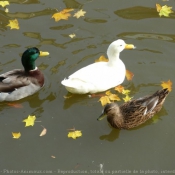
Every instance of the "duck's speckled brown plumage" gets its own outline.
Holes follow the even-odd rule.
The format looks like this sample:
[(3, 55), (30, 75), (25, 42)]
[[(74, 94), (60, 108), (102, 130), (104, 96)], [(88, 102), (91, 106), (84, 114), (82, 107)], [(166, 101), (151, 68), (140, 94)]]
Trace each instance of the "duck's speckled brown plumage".
[(128, 129), (136, 127), (142, 124), (148, 120), (149, 119), (153, 117), (156, 113), (160, 111), (165, 100), (169, 92), (168, 89), (163, 89), (161, 90), (160, 90), (151, 95), (141, 98), (127, 102), (119, 106), (115, 103), (108, 104), (104, 109), (103, 115), (104, 113), (105, 115), (106, 113), (108, 122), (110, 123), (112, 127), (120, 129)]
[(40, 53), (40, 52), (37, 48), (33, 47), (26, 50), (23, 54), (21, 59), (24, 69), (25, 70), (19, 69), (15, 69), (0, 75), (0, 102), (5, 101), (15, 101), (26, 97), (32, 95), (42, 88), (41, 87), (44, 85), (44, 76), (40, 70), (35, 66), (35, 60), (39, 57)]

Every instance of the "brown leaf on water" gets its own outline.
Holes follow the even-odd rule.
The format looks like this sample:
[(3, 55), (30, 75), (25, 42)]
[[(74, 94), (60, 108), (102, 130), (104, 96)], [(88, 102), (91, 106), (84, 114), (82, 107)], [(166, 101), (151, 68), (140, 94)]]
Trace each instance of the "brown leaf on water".
[(44, 136), (47, 132), (47, 129), (42, 126), (43, 128), (42, 133), (41, 131), (40, 136)]
[(121, 85), (119, 85), (115, 87), (114, 90), (119, 91), (117, 92), (122, 93), (124, 89), (125, 88)]
[(126, 77), (128, 81), (131, 81), (132, 80), (134, 75), (131, 71), (127, 70), (126, 71)]
[(161, 85), (164, 89), (167, 88), (168, 88), (169, 91), (172, 91), (172, 83), (169, 79), (167, 82), (162, 81), (161, 84)]

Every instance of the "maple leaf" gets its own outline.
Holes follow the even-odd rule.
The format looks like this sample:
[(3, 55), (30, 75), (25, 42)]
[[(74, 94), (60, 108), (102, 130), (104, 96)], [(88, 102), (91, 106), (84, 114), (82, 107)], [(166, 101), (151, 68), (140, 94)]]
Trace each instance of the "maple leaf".
[(133, 79), (134, 75), (133, 73), (128, 70), (126, 70), (126, 74), (125, 74), (128, 81), (131, 81)]
[(78, 137), (82, 136), (82, 132), (77, 130), (78, 131), (72, 131), (68, 133), (68, 138), (71, 138), (76, 139)]
[(97, 62), (108, 62), (109, 61), (106, 57), (102, 55), (103, 56), (101, 56), (96, 60), (94, 61)]
[(109, 95), (113, 94), (110, 92), (110, 90), (106, 91), (105, 94), (109, 96)]
[(12, 29), (19, 29), (19, 24), (17, 19), (13, 20), (9, 20), (9, 24), (6, 26), (9, 26), (11, 30)]
[(130, 90), (124, 90), (123, 89), (122, 94), (127, 95), (130, 93)]
[(131, 97), (127, 95), (122, 99), (126, 102), (129, 101), (134, 97)]
[(0, 5), (3, 7), (6, 7), (4, 6), (9, 5), (9, 2), (7, 1), (0, 1)]
[(169, 6), (165, 5), (161, 7), (161, 5), (160, 4), (156, 4), (157, 12), (159, 12), (159, 16), (161, 17), (162, 16), (169, 17), (169, 14), (172, 13), (173, 13), (172, 8), (173, 7), (167, 7)]
[(110, 94), (109, 97), (110, 100), (114, 101), (117, 100), (115, 101), (120, 101), (120, 98), (115, 94)]
[(18, 133), (12, 132), (13, 138), (15, 139), (19, 139), (21, 137), (21, 133), (20, 132)]
[(100, 98), (99, 101), (101, 102), (102, 106), (104, 106), (108, 103), (112, 103), (111, 102), (108, 96), (104, 96)]
[(36, 117), (35, 116), (31, 116), (29, 115), (27, 119), (23, 120), (23, 122), (27, 122), (26, 123), (25, 127), (32, 126), (33, 126), (36, 119)]
[(119, 93), (123, 93), (122, 92), (124, 89), (125, 88), (121, 85), (119, 85), (115, 87), (114, 90), (118, 91)]
[(44, 136), (47, 132), (47, 129), (42, 126), (43, 128), (42, 133), (41, 131), (40, 136)]
[(56, 22), (62, 19), (64, 20), (68, 20), (68, 18), (72, 15), (68, 12), (75, 10), (73, 9), (65, 9), (57, 13), (53, 14), (52, 18), (54, 18)]
[(74, 33), (72, 34), (69, 35), (70, 38), (74, 38), (76, 36)]
[(40, 51), (40, 55), (38, 56), (48, 56), (49, 54), (49, 52), (44, 52), (46, 51), (42, 52), (44, 51)]
[(75, 13), (73, 17), (80, 18), (82, 15), (83, 17), (86, 12), (87, 11), (83, 11), (82, 9), (80, 10), (79, 11)]
[(161, 86), (165, 89), (166, 88), (168, 88), (169, 91), (172, 91), (172, 83), (169, 79), (167, 82), (162, 81), (162, 82)]

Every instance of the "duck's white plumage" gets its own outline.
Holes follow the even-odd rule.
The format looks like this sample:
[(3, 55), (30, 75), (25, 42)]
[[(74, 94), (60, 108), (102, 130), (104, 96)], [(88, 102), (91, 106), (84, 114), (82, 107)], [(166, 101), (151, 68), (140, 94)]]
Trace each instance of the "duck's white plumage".
[(125, 66), (121, 59), (119, 58), (120, 52), (124, 50), (122, 49), (129, 48), (134, 48), (134, 46), (130, 44), (129, 47), (125, 47), (128, 46), (128, 45), (122, 40), (120, 39), (111, 43), (108, 48), (107, 53), (109, 61), (107, 62), (100, 62), (94, 63), (82, 68), (74, 73), (67, 78), (69, 79), (65, 79), (61, 82), (66, 88), (69, 92), (78, 94), (95, 93), (104, 91), (114, 87), (120, 84), (124, 81), (126, 71)]

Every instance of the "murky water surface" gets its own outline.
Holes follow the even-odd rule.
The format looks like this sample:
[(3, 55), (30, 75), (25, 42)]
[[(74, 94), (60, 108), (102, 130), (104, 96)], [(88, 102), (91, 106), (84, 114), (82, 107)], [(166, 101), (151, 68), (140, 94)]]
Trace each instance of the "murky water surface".
[[(132, 0), (133, 1), (102, 0), (9, 0), (10, 4), (8, 7), (9, 13), (4, 12), (5, 8), (0, 7), (0, 54), (1, 58), (0, 63), (0, 74), (15, 68), (22, 68), (20, 61), (20, 56), (26, 48), (35, 46), (41, 50), (50, 52), (49, 57), (41, 57), (36, 62), (37, 66), (41, 69), (45, 76), (46, 82), (45, 86), (37, 93), (32, 96), (16, 102), (21, 104), (23, 108), (17, 108), (10, 106), (6, 103), (0, 103), (0, 174), (9, 172), (19, 174), (26, 174), (27, 170), (32, 174), (61, 174), (65, 171), (73, 171), (63, 173), (72, 174), (122, 174), (140, 174), (144, 173), (153, 174), (159, 174), (165, 172), (165, 174), (174, 174), (169, 170), (175, 170), (175, 121), (174, 108), (175, 94), (174, 89), (167, 98), (163, 108), (160, 113), (156, 116), (156, 120), (151, 120), (139, 127), (128, 131), (112, 129), (105, 119), (99, 122), (96, 120), (102, 111), (102, 107), (99, 101), (99, 97), (89, 99), (87, 95), (74, 95), (73, 97), (65, 99), (64, 96), (69, 95), (66, 90), (61, 84), (61, 80), (80, 68), (93, 62), (102, 55), (106, 55), (106, 51), (109, 44), (113, 41), (119, 38), (124, 39), (128, 43), (134, 44), (137, 48), (134, 50), (122, 51), (121, 57), (127, 68), (135, 74), (132, 82), (124, 81), (123, 85), (131, 91), (131, 95), (135, 98), (149, 94), (161, 88), (159, 83), (170, 79), (174, 84), (174, 70), (175, 60), (174, 56), (175, 40), (175, 14), (171, 14), (169, 18), (161, 17), (160, 18), (155, 8), (155, 4), (167, 5), (175, 8), (175, 1), (171, 0), (167, 1), (148, 1)], [(52, 17), (54, 13), (67, 8), (74, 8), (73, 14), (82, 8), (86, 12), (85, 16), (78, 19), (71, 17), (67, 20), (62, 20), (56, 23)], [(82, 131), (83, 136), (75, 140), (67, 138), (68, 129), (74, 128)], [(36, 115), (37, 121), (33, 127), (25, 127), (22, 121), (29, 115)], [(14, 19), (18, 19), (20, 28), (19, 30), (11, 30), (7, 27), (8, 21)], [(21, 132), (22, 136), (19, 140), (12, 139), (11, 132)], [(47, 134), (41, 138), (39, 135), (42, 130), (42, 125), (47, 129)], [(72, 40), (68, 35), (74, 33), (77, 35)]]

